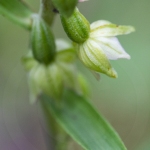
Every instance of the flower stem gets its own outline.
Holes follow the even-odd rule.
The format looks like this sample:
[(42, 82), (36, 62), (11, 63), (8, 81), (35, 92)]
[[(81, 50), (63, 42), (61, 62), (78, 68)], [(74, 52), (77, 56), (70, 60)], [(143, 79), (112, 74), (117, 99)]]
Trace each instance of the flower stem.
[(68, 144), (70, 142), (70, 138), (68, 134), (62, 129), (56, 121), (47, 108), (47, 105), (43, 102), (45, 101), (40, 101), (40, 103), (42, 107), (43, 113), (46, 120), (47, 125), (50, 135), (51, 133), (52, 140), (53, 146), (52, 144), (53, 150), (67, 150)]
[(53, 12), (54, 8), (54, 7), (51, 0), (41, 0), (39, 13), (40, 17), (44, 19), (45, 22), (51, 26), (53, 22), (55, 14), (54, 10)]

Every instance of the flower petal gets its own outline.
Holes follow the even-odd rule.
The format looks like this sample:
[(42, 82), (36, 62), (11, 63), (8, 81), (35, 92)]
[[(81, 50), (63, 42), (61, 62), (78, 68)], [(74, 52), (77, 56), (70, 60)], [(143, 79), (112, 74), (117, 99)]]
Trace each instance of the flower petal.
[(88, 40), (84, 43), (79, 45), (78, 54), (80, 59), (85, 65), (86, 66), (92, 70), (103, 73), (111, 77), (116, 78), (117, 76), (117, 74), (111, 66), (108, 59), (107, 58), (105, 54), (100, 48), (98, 44), (94, 40), (90, 39)]
[(95, 27), (93, 28), (94, 25), (91, 25), (90, 37), (96, 37), (109, 36), (113, 36), (125, 34), (128, 34), (134, 31), (135, 31), (134, 27), (130, 26), (119, 26), (115, 24), (106, 24), (102, 25), (99, 25), (101, 26), (95, 25)]
[(95, 41), (97, 41), (98, 44), (103, 51), (106, 55), (108, 59), (113, 60), (119, 59), (122, 58), (126, 59), (130, 59), (130, 55), (126, 53), (122, 46), (121, 45), (116, 37), (98, 37), (100, 38), (96, 38)]
[(90, 29), (93, 30), (96, 28), (100, 27), (100, 26), (112, 24), (111, 22), (104, 20), (99, 20), (94, 22), (90, 25)]

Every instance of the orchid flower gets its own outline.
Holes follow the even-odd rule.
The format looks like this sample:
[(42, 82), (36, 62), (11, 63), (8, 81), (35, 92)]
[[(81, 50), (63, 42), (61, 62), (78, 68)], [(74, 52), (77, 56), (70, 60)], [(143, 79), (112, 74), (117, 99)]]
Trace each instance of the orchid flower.
[(118, 76), (117, 75), (116, 71), (112, 68), (110, 63), (109, 60), (116, 60), (122, 58), (126, 59), (130, 59), (130, 56), (123, 48), (116, 37), (117, 35), (128, 34), (134, 31), (134, 27), (130, 26), (123, 26), (117, 25), (105, 20), (101, 20), (94, 22), (90, 25), (89, 23), (84, 16), (78, 11), (77, 7), (73, 14), (70, 18), (61, 17), (62, 24), (69, 38), (76, 43), (77, 51), (79, 58), (83, 63), (85, 66), (94, 71), (103, 73), (111, 77), (115, 78)]

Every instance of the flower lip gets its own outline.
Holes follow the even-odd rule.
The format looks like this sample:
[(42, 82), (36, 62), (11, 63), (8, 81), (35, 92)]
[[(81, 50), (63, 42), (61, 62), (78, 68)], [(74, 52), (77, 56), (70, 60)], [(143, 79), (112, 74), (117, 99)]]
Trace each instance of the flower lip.
[(97, 38), (91, 38), (95, 41), (96, 41), (99, 46), (99, 50), (102, 50), (105, 54), (109, 60), (115, 60), (123, 58), (126, 59), (130, 59), (130, 55), (127, 53), (126, 52), (121, 45), (116, 37), (101, 37)]

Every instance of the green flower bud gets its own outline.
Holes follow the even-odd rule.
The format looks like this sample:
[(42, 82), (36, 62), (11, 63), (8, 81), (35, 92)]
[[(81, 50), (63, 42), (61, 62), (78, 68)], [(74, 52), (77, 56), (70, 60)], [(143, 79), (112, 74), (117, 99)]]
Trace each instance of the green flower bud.
[[(75, 77), (73, 71), (75, 58), (76, 54), (74, 48), (73, 50), (73, 46), (69, 43), (65, 41), (61, 40), (57, 40), (56, 42), (57, 52), (58, 50), (55, 60), (47, 65), (39, 63), (33, 56), (33, 54), (31, 50), (26, 57), (25, 55), (22, 59), (23, 64), (25, 68), (29, 73), (28, 75), (29, 79), (30, 95), (30, 99), (31, 103), (34, 103), (39, 95), (39, 94), (44, 93), (57, 100), (61, 99), (61, 96), (65, 87), (67, 88), (71, 88), (71, 85), (68, 86), (68, 82), (71, 82), (70, 81), (70, 78), (73, 82)], [(67, 69), (64, 70), (64, 67), (61, 66), (65, 66)], [(66, 79), (68, 78), (69, 81)]]
[(61, 16), (61, 21), (64, 29), (69, 38), (73, 41), (77, 43), (82, 43), (88, 39), (90, 30), (90, 25), (86, 18), (81, 14), (77, 8), (76, 8), (74, 12), (71, 17), (67, 18), (66, 18), (63, 16)]
[(52, 1), (54, 5), (61, 15), (66, 16), (64, 17), (68, 17), (71, 16), (75, 8), (78, 1), (79, 0), (52, 0)]
[(66, 41), (59, 39), (57, 40), (56, 41), (56, 47), (58, 52), (57, 53), (57, 57), (56, 57), (58, 61), (62, 61), (68, 63), (73, 63), (75, 61), (76, 57), (76, 52), (72, 44)]
[(32, 103), (35, 102), (37, 96), (42, 92), (46, 94), (55, 99), (60, 99), (63, 91), (63, 79), (61, 74), (59, 70), (61, 69), (54, 63), (51, 64), (47, 66), (43, 64), (39, 64), (32, 69), (29, 74), (29, 84), (31, 92), (31, 101)]
[(72, 46), (72, 45), (62, 40), (57, 40), (56, 42), (57, 52), (56, 57), (54, 61), (47, 65), (39, 63), (38, 61), (33, 58), (32, 52), (30, 52), (27, 56), (22, 59), (23, 64), (29, 73), (28, 72), (30, 92), (30, 97), (31, 103), (34, 103), (39, 95), (39, 94), (44, 93), (57, 100), (61, 100), (62, 95), (65, 88), (70, 89), (75, 91), (79, 94), (83, 94), (87, 95), (86, 85), (84, 80), (83, 77), (79, 76), (79, 74), (74, 64), (76, 55), (75, 51)]
[(22, 59), (21, 60), (24, 66), (26, 71), (30, 71), (32, 68), (38, 64), (38, 62), (33, 58), (32, 51), (30, 51), (27, 55), (27, 56), (22, 57)]
[(58, 65), (62, 66), (60, 68), (62, 72), (63, 77), (65, 86), (66, 88), (74, 90), (74, 91), (80, 95), (89, 96), (89, 87), (87, 82), (82, 74), (78, 72), (77, 68), (71, 63), (71, 64), (66, 63), (62, 63)]
[(40, 63), (49, 64), (54, 59), (55, 55), (55, 44), (53, 35), (49, 27), (38, 15), (34, 15), (33, 17), (33, 21), (31, 35), (31, 46), (33, 53), (34, 58), (40, 62)]

